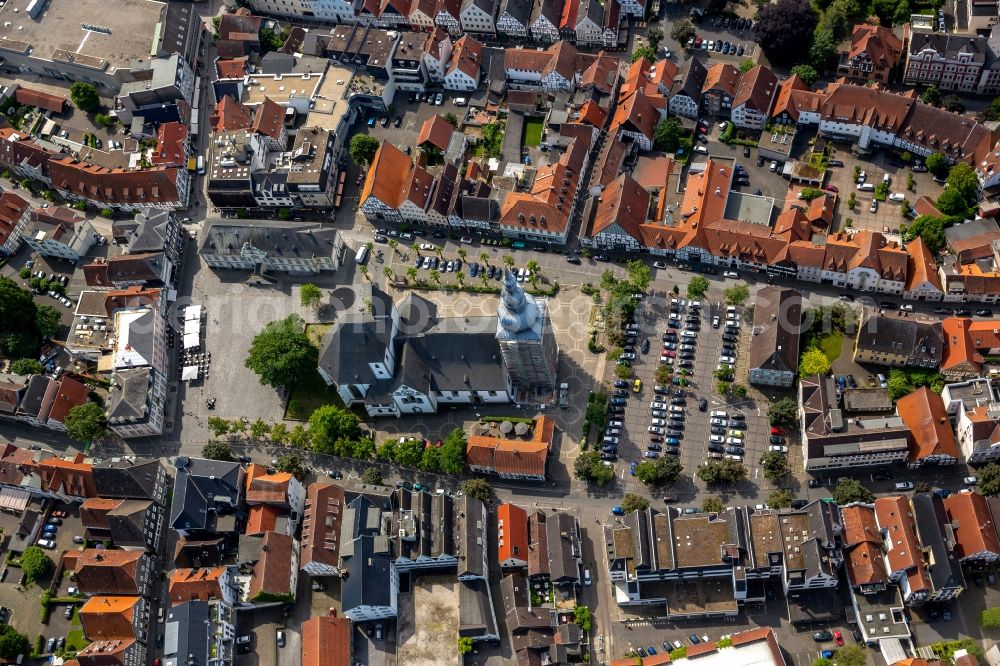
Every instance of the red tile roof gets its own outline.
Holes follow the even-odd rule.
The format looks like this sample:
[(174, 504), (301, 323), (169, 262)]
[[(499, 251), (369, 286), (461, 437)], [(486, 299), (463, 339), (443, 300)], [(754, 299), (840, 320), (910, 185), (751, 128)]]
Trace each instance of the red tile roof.
[(172, 604), (176, 604), (194, 600), (207, 601), (211, 599), (222, 599), (220, 580), (226, 573), (226, 567), (212, 567), (210, 568), (179, 568), (174, 570), (169, 578), (168, 593)]
[(284, 128), (285, 108), (273, 101), (266, 96), (263, 103), (258, 106), (254, 112), (254, 116), (252, 128), (252, 132), (263, 134), (277, 141), (281, 140)]
[(261, 504), (250, 507), (247, 523), (243, 534), (252, 535), (256, 535), (275, 530), (279, 517), (284, 514), (284, 510), (278, 507), (267, 504)]
[(339, 546), (340, 526), (345, 506), (344, 490), (340, 486), (330, 482), (314, 482), (308, 487), (302, 524), (300, 558), (300, 566), (305, 568), (311, 561), (336, 568), (339, 560)]
[(446, 75), (457, 69), (461, 71), (474, 80), (478, 81), (482, 62), (483, 45), (468, 35), (464, 35), (456, 41), (450, 58), (446, 68)]
[(6, 243), (12, 233), (17, 226), (21, 218), (29, 208), (29, 203), (13, 192), (5, 191), (0, 196), (0, 245)]
[(440, 115), (435, 114), (428, 117), (422, 125), (416, 143), (418, 147), (427, 143), (439, 149), (443, 154), (447, 149), (452, 135), (455, 131), (455, 127), (449, 123)]
[(351, 621), (332, 614), (312, 617), (301, 624), (301, 666), (351, 666)]
[(527, 524), (527, 515), (524, 509), (511, 503), (503, 503), (497, 508), (498, 542), (498, 561), (502, 566), (510, 560), (527, 562), (528, 557)]
[(160, 167), (131, 171), (120, 169), (110, 169), (80, 162), (69, 155), (61, 158), (54, 158), (49, 160), (49, 171), (53, 186), (79, 196), (89, 198), (109, 204), (129, 205), (142, 204), (155, 204), (172, 205), (180, 199), (177, 185), (178, 169), (173, 167)]
[(219, 59), (216, 63), (217, 74), (219, 79), (242, 79), (247, 73), (248, 58), (244, 56), (240, 58), (226, 59)]
[(156, 165), (184, 166), (187, 158), (186, 144), (188, 136), (188, 128), (180, 122), (169, 122), (160, 124), (157, 133), (157, 144), (152, 155), (152, 163)]
[(986, 499), (977, 492), (963, 491), (944, 497), (944, 504), (953, 527), (956, 542), (954, 553), (960, 559), (986, 552), (1000, 556), (1000, 538)]
[(247, 596), (251, 600), (255, 600), (259, 594), (294, 594), (291, 584), (291, 576), (293, 540), (291, 536), (272, 531), (265, 534), (261, 548), (260, 558), (254, 566)]
[(841, 514), (844, 527), (843, 536), (844, 550), (847, 556), (847, 569), (851, 584), (857, 586), (886, 583), (888, 578), (881, 549), (881, 538), (873, 507), (861, 505), (853, 505), (841, 508)]
[(909, 457), (910, 462), (933, 456), (949, 456), (956, 459), (958, 454), (957, 443), (941, 397), (925, 385), (897, 401), (897, 412), (909, 429), (913, 442)]
[(66, 98), (27, 88), (19, 87), (15, 92), (15, 99), (18, 104), (31, 106), (56, 113), (61, 113), (67, 101)]
[(135, 639), (133, 625), (134, 614), (142, 608), (140, 604), (142, 597), (138, 596), (93, 596), (78, 610), (78, 616), (82, 624), (86, 636), (90, 641), (120, 639)]
[(519, 474), (537, 476), (543, 476), (549, 451), (554, 433), (555, 423), (550, 417), (540, 416), (536, 418), (531, 440), (510, 440), (487, 436), (475, 435), (468, 438), (467, 445), (467, 456), (470, 465), (493, 469), (497, 474)]
[(906, 249), (908, 255), (906, 290), (911, 290), (925, 283), (929, 284), (937, 289), (942, 290), (940, 278), (934, 256), (921, 237), (917, 238), (907, 244)]
[(852, 60), (863, 54), (874, 66), (880, 69), (890, 68), (898, 64), (902, 53), (903, 43), (893, 32), (890, 28), (865, 24), (855, 25), (847, 57)]
[(218, 102), (210, 118), (210, 123), (215, 133), (226, 131), (251, 128), (251, 113), (249, 108), (228, 95), (224, 95), (222, 99)]
[(779, 80), (769, 68), (758, 65), (745, 73), (740, 78), (739, 85), (732, 103), (732, 109), (744, 105), (765, 114), (769, 113), (772, 101)]
[(373, 159), (365, 180), (359, 200), (363, 206), (368, 197), (373, 196), (391, 208), (398, 208), (405, 199), (405, 188), (411, 179), (414, 166), (410, 158), (390, 142), (383, 141)]
[(891, 547), (887, 552), (888, 570), (890, 576), (898, 572), (913, 572), (918, 574), (911, 579), (911, 590), (916, 591), (927, 589), (928, 585), (923, 572), (923, 555), (915, 530), (915, 524), (908, 500), (905, 496), (877, 497), (874, 504), (877, 522), (881, 530), (885, 531), (886, 539)]
[(113, 550), (89, 548), (82, 551), (76, 556), (76, 563), (74, 572), (75, 578), (82, 592), (89, 594), (126, 595), (138, 594), (144, 591), (145, 583), (137, 580), (138, 564), (143, 554), (136, 551)]
[(703, 92), (716, 90), (724, 92), (732, 98), (735, 98), (740, 80), (740, 73), (735, 67), (727, 63), (717, 63), (708, 69), (706, 78), (702, 88)]

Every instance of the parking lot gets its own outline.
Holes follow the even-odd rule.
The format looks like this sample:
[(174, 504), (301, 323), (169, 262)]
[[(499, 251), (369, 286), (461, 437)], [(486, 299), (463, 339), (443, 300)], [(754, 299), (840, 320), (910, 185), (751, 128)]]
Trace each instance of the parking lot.
[[(637, 314), (636, 334), (628, 339), (625, 354), (636, 355), (631, 361), (635, 377), (642, 381), (641, 391), (635, 392), (632, 381), (615, 380), (613, 366), (608, 367), (608, 383), (611, 388), (611, 409), (622, 413), (610, 415), (608, 437), (619, 437), (616, 450), (612, 439), (605, 443), (607, 453), (615, 452), (620, 460), (618, 475), (629, 485), (639, 486), (639, 481), (630, 478), (630, 467), (646, 458), (672, 454), (678, 456), (687, 474), (693, 476), (696, 469), (708, 456), (720, 458), (727, 455), (739, 458), (746, 464), (751, 482), (764, 483), (758, 460), (771, 443), (765, 407), (752, 400), (733, 402), (717, 393), (715, 373), (723, 356), (735, 361), (735, 381), (746, 385), (749, 349), (752, 335), (744, 324), (742, 307), (728, 313), (725, 306), (715, 303), (693, 308), (686, 300), (655, 294), (640, 305)], [(656, 386), (655, 373), (662, 360), (676, 369), (669, 386)], [(649, 351), (643, 354), (644, 340), (649, 340)], [(740, 318), (727, 325), (727, 316)]]

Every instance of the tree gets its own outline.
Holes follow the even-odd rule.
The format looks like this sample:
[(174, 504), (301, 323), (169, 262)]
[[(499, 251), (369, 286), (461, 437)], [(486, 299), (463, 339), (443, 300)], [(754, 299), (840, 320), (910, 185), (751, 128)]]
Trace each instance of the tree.
[(314, 284), (310, 283), (306, 283), (301, 286), (300, 297), (300, 302), (302, 306), (315, 308), (317, 307), (322, 297), (322, 290)]
[(37, 581), (47, 575), (53, 567), (53, 562), (44, 551), (38, 546), (32, 546), (26, 547), (21, 556), (21, 568), (29, 583)]
[(449, 112), (443, 115), (443, 119), (446, 122), (457, 128), (459, 121), (458, 117), (453, 112)]
[(968, 202), (957, 188), (947, 187), (938, 198), (936, 203), (939, 210), (946, 215), (953, 216), (967, 217), (969, 209)]
[(965, 106), (961, 99), (956, 95), (952, 94), (944, 97), (941, 101), (942, 107), (951, 112), (961, 114), (965, 112)]
[(699, 299), (704, 298), (705, 294), (710, 286), (708, 279), (703, 276), (697, 275), (691, 278), (688, 284), (687, 291), (687, 298)]
[(81, 110), (88, 113), (96, 110), (100, 105), (100, 100), (97, 88), (93, 84), (77, 81), (70, 86), (70, 93), (71, 99), (74, 105)]
[(933, 153), (926, 157), (925, 164), (928, 170), (934, 175), (940, 178), (943, 178), (947, 176), (949, 172), (949, 164), (947, 159), (941, 153)]
[(631, 61), (633, 63), (642, 58), (649, 60), (650, 62), (655, 61), (656, 57), (655, 50), (649, 46), (643, 46), (633, 50)]
[(995, 607), (991, 608), (985, 609), (981, 612), (980, 621), (980, 626), (991, 629), (1000, 628), (1000, 607)]
[(787, 489), (776, 489), (768, 496), (767, 505), (772, 509), (778, 509), (789, 508), (791, 505), (793, 500), (793, 496), (791, 491)]
[(330, 453), (338, 440), (351, 440), (358, 436), (359, 419), (355, 414), (335, 405), (325, 405), (314, 410), (309, 419), (308, 433), (314, 450), (318, 452)]
[(10, 370), (12, 374), (22, 375), (41, 374), (44, 372), (44, 366), (34, 358), (22, 358), (14, 361), (11, 365)]
[(944, 219), (928, 215), (920, 215), (913, 222), (901, 229), (904, 240), (908, 242), (918, 237), (922, 239), (931, 252), (939, 252), (946, 244)]
[(577, 458), (574, 464), (574, 475), (580, 480), (592, 482), (601, 486), (611, 482), (614, 478), (614, 471), (613, 467), (604, 465), (599, 452), (595, 451), (583, 451)]
[(30, 643), (28, 637), (20, 633), (10, 625), (5, 624), (0, 626), (0, 656), (12, 662), (18, 658), (18, 656), (28, 652), (30, 648)]
[(210, 441), (202, 448), (202, 457), (212, 460), (231, 462), (235, 462), (235, 456), (228, 442), (222, 441)]
[(306, 474), (306, 468), (301, 457), (295, 453), (285, 453), (277, 458), (277, 462), (274, 468), (281, 472), (290, 473), (298, 479), (304, 478)]
[(749, 289), (747, 285), (743, 283), (740, 283), (724, 290), (723, 292), (726, 303), (730, 305), (741, 305), (746, 302), (749, 296)]
[(978, 491), (985, 496), (992, 496), (1000, 493), (1000, 464), (995, 463), (991, 463), (978, 469)]
[(368, 467), (363, 472), (361, 476), (362, 482), (371, 485), (383, 485), (383, 480), (382, 473), (378, 467)]
[(799, 64), (791, 68), (791, 73), (799, 76), (800, 79), (805, 83), (810, 86), (814, 84), (818, 80), (819, 76), (815, 68), (807, 64)]
[(585, 634), (590, 632), (592, 628), (592, 617), (589, 607), (581, 605), (574, 608), (574, 623), (578, 625)]
[(676, 152), (680, 146), (681, 139), (686, 133), (679, 120), (675, 117), (670, 117), (658, 123), (654, 131), (654, 147), (658, 150), (669, 152)]
[(474, 647), (474, 643), (471, 637), (458, 637), (458, 651), (460, 655), (465, 655), (469, 654), (473, 651)]
[(867, 651), (861, 645), (855, 644), (850, 644), (836, 650), (832, 659), (834, 666), (865, 666), (868, 661)]
[(803, 62), (813, 38), (813, 32), (817, 22), (816, 14), (806, 0), (779, 0), (775, 3), (764, 5), (759, 11), (753, 29), (754, 39), (761, 47), (770, 62), (777, 64), (789, 65)]
[(927, 104), (937, 106), (940, 102), (941, 97), (940, 90), (937, 85), (930, 85), (921, 93), (920, 98), (921, 101)]
[(69, 410), (64, 419), (64, 423), (68, 435), (73, 439), (83, 442), (90, 442), (94, 439), (104, 435), (107, 431), (107, 420), (103, 408), (95, 402), (89, 402), (76, 405)]
[(112, 118), (108, 114), (104, 113), (97, 113), (94, 117), (94, 124), (99, 127), (104, 128), (108, 127), (113, 123)]
[(862, 484), (858, 480), (851, 478), (846, 478), (839, 481), (832, 494), (834, 501), (839, 505), (843, 505), (856, 502), (870, 503), (874, 501), (874, 495)]
[(808, 377), (817, 374), (825, 374), (829, 372), (831, 366), (831, 362), (825, 354), (819, 348), (813, 347), (805, 351), (802, 355), (799, 362), (799, 371), (800, 377)]
[(947, 179), (948, 191), (955, 190), (968, 202), (974, 202), (978, 199), (979, 185), (978, 177), (974, 168), (967, 163), (961, 162), (951, 167), (948, 174)]
[(626, 493), (622, 500), (622, 509), (628, 514), (637, 511), (644, 511), (649, 508), (649, 502), (647, 498), (633, 493)]
[(743, 60), (740, 64), (738, 68), (741, 74), (745, 74), (757, 66), (756, 62), (752, 59), (748, 58)]
[(683, 468), (676, 456), (666, 455), (650, 460), (644, 460), (636, 466), (636, 478), (648, 486), (655, 487), (665, 487), (672, 486), (680, 476)]
[(710, 459), (699, 466), (696, 473), (699, 479), (710, 485), (729, 483), (740, 481), (747, 477), (748, 472), (745, 466), (740, 462), (736, 460), (728, 458), (722, 459)]
[(250, 426), (250, 432), (251, 436), (254, 440), (259, 441), (270, 435), (271, 431), (271, 426), (261, 418), (258, 417)]
[(682, 47), (686, 46), (687, 42), (696, 35), (696, 29), (693, 23), (688, 19), (681, 19), (672, 25), (670, 36), (674, 40)]
[(798, 418), (797, 404), (795, 400), (791, 398), (784, 398), (770, 405), (768, 411), (769, 425), (787, 428), (796, 425)]
[(466, 433), (460, 428), (456, 428), (449, 432), (444, 439), (441, 446), (438, 450), (439, 454), (439, 465), (442, 472), (455, 475), (461, 474), (465, 469), (467, 442)]
[(654, 25), (647, 30), (647, 41), (654, 52), (657, 50), (664, 36), (663, 31), (658, 27)]
[(316, 372), (318, 351), (311, 343), (305, 332), (305, 323), (299, 315), (292, 314), (284, 319), (271, 322), (265, 326), (264, 330), (253, 338), (248, 357), (245, 361), (245, 366), (255, 372), (259, 377), (262, 384), (278, 389), (289, 389), (295, 382), (310, 376)]
[(823, 70), (830, 66), (836, 55), (838, 42), (834, 32), (831, 28), (825, 25), (821, 25), (816, 28), (813, 38), (813, 42), (809, 50), (809, 59), (813, 66), (818, 69)]
[(36, 357), (40, 343), (37, 327), (36, 307), (31, 292), (20, 288), (17, 283), (6, 277), (0, 276), (0, 354), (8, 358)]
[(703, 499), (701, 507), (702, 511), (708, 513), (721, 513), (724, 509), (724, 505), (720, 497), (714, 496), (708, 496)]
[(790, 469), (786, 455), (777, 451), (767, 451), (762, 456), (760, 461), (766, 478), (773, 483), (790, 473)]
[(50, 338), (56, 335), (59, 329), (61, 317), (60, 312), (50, 305), (44, 304), (36, 306), (36, 326), (40, 335), (46, 338)]
[(479, 478), (471, 478), (463, 481), (460, 486), (461, 492), (468, 496), (486, 503), (492, 500), (494, 496), (494, 491), (492, 486), (486, 480)]
[(378, 139), (372, 136), (364, 134), (356, 134), (350, 139), (349, 146), (349, 154), (352, 160), (356, 165), (361, 166), (367, 165), (371, 163), (380, 145)]

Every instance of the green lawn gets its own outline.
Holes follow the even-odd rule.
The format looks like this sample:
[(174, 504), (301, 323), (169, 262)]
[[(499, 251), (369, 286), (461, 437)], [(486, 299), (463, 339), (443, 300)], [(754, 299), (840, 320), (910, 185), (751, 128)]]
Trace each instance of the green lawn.
[(842, 342), (842, 335), (836, 331), (832, 331), (818, 339), (818, 346), (831, 362), (835, 361), (841, 354)]
[(75, 629), (68, 632), (66, 639), (66, 644), (65, 649), (68, 651), (78, 652), (84, 649), (90, 642), (85, 637), (82, 629)]
[(314, 410), (324, 405), (334, 404), (340, 407), (344, 406), (336, 390), (326, 384), (318, 373), (313, 373), (308, 378), (298, 382), (292, 390), (284, 416), (285, 419), (297, 421), (307, 421)]
[(310, 341), (317, 349), (321, 349), (323, 338), (328, 331), (333, 327), (333, 323), (317, 323), (313, 324), (307, 324), (305, 332)]
[(543, 120), (535, 118), (524, 119), (522, 145), (528, 147), (535, 147), (539, 146), (541, 142), (543, 126), (544, 126)]

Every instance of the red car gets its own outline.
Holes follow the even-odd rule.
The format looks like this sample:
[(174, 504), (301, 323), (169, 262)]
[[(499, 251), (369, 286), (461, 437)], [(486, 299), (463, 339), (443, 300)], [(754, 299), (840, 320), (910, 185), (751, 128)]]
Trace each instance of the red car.
[(837, 193), (839, 193), (839, 189), (837, 186), (833, 185), (829, 185), (824, 189), (830, 192)]
[(664, 355), (670, 358), (674, 358), (676, 356), (676, 352), (672, 350), (667, 350), (663, 352)]
[(676, 335), (677, 331), (673, 328), (669, 328), (665, 330), (665, 335)]
[(841, 631), (834, 631), (834, 638), (837, 646), (839, 647), (844, 646), (844, 640)]
[(62, 510), (56, 510), (51, 513), (51, 517), (65, 518), (67, 515), (66, 511)]
[(784, 429), (779, 427), (771, 427), (770, 434), (773, 435), (784, 435), (785, 433)]

